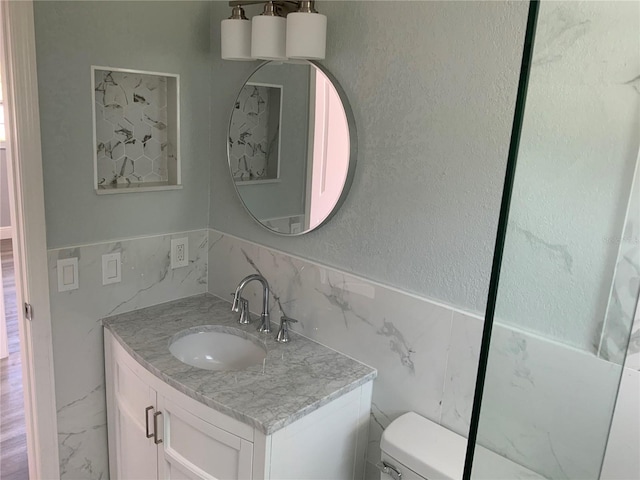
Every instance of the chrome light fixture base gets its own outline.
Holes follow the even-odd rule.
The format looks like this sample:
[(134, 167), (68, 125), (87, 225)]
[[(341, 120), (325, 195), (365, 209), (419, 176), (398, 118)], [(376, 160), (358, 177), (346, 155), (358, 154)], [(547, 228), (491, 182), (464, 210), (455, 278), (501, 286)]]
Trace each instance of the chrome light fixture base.
[[(319, 60), (325, 58), (326, 48), (326, 31), (327, 19), (325, 15), (319, 14), (315, 8), (315, 2), (311, 0), (294, 1), (290, 0), (234, 0), (228, 2), (232, 9), (231, 18), (222, 21), (221, 36), (222, 58), (232, 60), (252, 60), (259, 59), (268, 60), (307, 59)], [(243, 6), (264, 4), (263, 14), (253, 17), (250, 23), (244, 14)]]

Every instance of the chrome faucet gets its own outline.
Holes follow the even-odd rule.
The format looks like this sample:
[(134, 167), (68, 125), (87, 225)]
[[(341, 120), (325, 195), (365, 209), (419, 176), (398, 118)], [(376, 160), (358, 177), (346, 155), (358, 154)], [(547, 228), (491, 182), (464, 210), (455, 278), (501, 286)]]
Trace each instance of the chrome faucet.
[(256, 274), (252, 274), (241, 280), (236, 289), (234, 296), (234, 300), (231, 308), (233, 312), (240, 312), (240, 300), (242, 297), (242, 291), (249, 282), (256, 280), (262, 284), (263, 288), (263, 309), (261, 315), (261, 323), (257, 330), (263, 333), (270, 333), (271, 329), (269, 311), (269, 298), (270, 292), (268, 282), (262, 275)]

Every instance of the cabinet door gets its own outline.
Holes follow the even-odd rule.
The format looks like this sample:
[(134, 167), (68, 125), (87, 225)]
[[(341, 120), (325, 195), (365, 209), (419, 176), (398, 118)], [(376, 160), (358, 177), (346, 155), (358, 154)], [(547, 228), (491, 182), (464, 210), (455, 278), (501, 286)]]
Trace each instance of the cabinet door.
[[(110, 466), (116, 470), (111, 472), (111, 478), (123, 480), (148, 480), (157, 479), (157, 448), (153, 437), (147, 438), (147, 416), (149, 433), (153, 433), (153, 415), (155, 411), (156, 399), (156, 392), (140, 379), (136, 374), (123, 360), (118, 350), (114, 348), (110, 371), (107, 379), (108, 391), (109, 427), (109, 435), (114, 437), (110, 440), (110, 455), (115, 455), (115, 461), (111, 458)], [(147, 407), (152, 407), (147, 411)]]
[(188, 412), (168, 399), (159, 395), (158, 406), (162, 413), (164, 427), (162, 448), (158, 450), (158, 459), (159, 479), (218, 479), (223, 480), (251, 478), (252, 466), (253, 444), (248, 441), (219, 428)]

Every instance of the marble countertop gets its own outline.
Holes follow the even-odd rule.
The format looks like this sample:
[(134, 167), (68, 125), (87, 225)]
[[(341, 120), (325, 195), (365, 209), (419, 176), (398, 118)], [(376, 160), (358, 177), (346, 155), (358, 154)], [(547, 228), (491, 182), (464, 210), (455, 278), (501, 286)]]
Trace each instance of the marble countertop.
[[(272, 333), (265, 335), (256, 332), (257, 320), (246, 326), (236, 323), (236, 315), (229, 310), (231, 303), (209, 294), (203, 294), (106, 318), (101, 321), (120, 344), (146, 369), (171, 386), (202, 403), (259, 430), (267, 436), (376, 377), (376, 370), (302, 336), (290, 331), (291, 341), (285, 345), (274, 341), (278, 321), (272, 323)], [(264, 364), (237, 371), (211, 371), (189, 366), (176, 359), (169, 351), (169, 339), (180, 330), (205, 325), (218, 325), (237, 328), (258, 339), (268, 350)]]

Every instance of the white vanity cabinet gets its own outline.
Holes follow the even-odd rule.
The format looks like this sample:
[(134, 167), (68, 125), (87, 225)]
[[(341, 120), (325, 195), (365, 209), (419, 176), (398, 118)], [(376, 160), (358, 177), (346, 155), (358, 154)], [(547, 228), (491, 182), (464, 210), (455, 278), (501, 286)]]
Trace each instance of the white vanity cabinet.
[(152, 430), (146, 424), (145, 413), (148, 419), (153, 416), (156, 403), (156, 392), (137, 375), (134, 369), (124, 361), (118, 358), (122, 356), (119, 352), (106, 351), (107, 382), (106, 387), (107, 395), (110, 460), (117, 460), (110, 463), (111, 477), (120, 478), (152, 479), (158, 477), (157, 462), (157, 448), (152, 435), (148, 437), (147, 432)]
[(372, 382), (368, 382), (269, 435), (211, 408), (176, 390), (145, 369), (105, 329), (105, 352), (110, 470), (112, 479), (129, 480), (154, 479), (274, 479), (361, 479), (364, 474), (364, 462), (371, 397)]
[[(138, 364), (109, 334), (105, 332), (105, 349), (107, 380), (107, 402), (111, 477), (124, 480), (189, 478), (194, 479), (237, 479), (252, 478), (253, 436), (252, 428), (232, 420), (228, 422), (216, 417), (215, 412), (163, 383)], [(216, 423), (228, 429), (219, 428)]]

